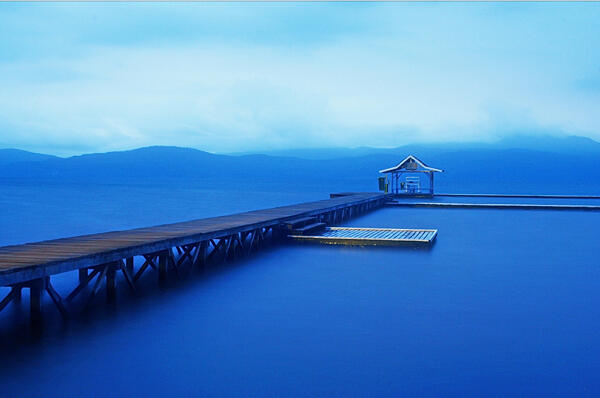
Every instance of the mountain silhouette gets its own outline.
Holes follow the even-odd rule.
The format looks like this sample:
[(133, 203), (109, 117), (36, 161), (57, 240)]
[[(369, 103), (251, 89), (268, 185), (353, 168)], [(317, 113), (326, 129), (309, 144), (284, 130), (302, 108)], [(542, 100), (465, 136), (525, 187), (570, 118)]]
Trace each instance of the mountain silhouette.
[(267, 186), (271, 189), (302, 189), (309, 186), (328, 191), (372, 191), (377, 189), (376, 180), (381, 169), (393, 166), (411, 153), (431, 166), (444, 169), (444, 173), (435, 176), (437, 191), (465, 192), (586, 193), (600, 193), (600, 143), (580, 137), (534, 139), (515, 137), (492, 144), (449, 144), (413, 145), (397, 148), (368, 151), (364, 148), (358, 150), (355, 156), (325, 157), (326, 149), (320, 150), (321, 158), (309, 159), (296, 156), (280, 156), (260, 154), (232, 155), (214, 154), (190, 148), (155, 146), (126, 151), (90, 154), (63, 158), (12, 150), (0, 150), (0, 181), (28, 181), (135, 184), (166, 184), (247, 189), (258, 189)]

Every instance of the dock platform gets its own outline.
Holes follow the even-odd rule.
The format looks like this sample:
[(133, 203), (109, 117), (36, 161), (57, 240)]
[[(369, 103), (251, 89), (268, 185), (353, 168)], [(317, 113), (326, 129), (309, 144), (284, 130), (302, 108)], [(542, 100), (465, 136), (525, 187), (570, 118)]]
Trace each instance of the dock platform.
[(299, 241), (316, 242), (330, 244), (355, 245), (388, 245), (425, 244), (431, 244), (436, 237), (438, 231), (434, 229), (401, 229), (379, 228), (363, 228), (341, 227), (327, 227), (323, 231), (313, 235), (290, 235), (287, 237)]
[(600, 199), (600, 195), (570, 195), (548, 194), (505, 194), (483, 193), (437, 193), (433, 196), (438, 197), (463, 197), (486, 198), (526, 198), (549, 199)]
[(403, 202), (391, 201), (385, 204), (391, 207), (406, 207), (445, 208), (451, 208), (458, 209), (462, 208), (481, 209), (505, 209), (528, 210), (551, 210), (574, 211), (600, 211), (600, 205), (569, 205), (547, 204), (528, 204), (506, 203), (458, 203), (436, 202)]

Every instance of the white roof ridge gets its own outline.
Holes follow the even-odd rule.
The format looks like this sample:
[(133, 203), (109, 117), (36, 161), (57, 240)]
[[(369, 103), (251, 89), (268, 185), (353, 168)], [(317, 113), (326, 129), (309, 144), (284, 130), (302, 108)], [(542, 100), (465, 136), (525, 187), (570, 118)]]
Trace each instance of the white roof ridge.
[(432, 172), (443, 172), (443, 170), (427, 166), (426, 164), (414, 156), (413, 155), (409, 155), (397, 165), (396, 166), (391, 168), (385, 169), (378, 171), (381, 173), (386, 173), (395, 171), (401, 169), (403, 164), (409, 160), (413, 160), (415, 162), (420, 166), (425, 169)]

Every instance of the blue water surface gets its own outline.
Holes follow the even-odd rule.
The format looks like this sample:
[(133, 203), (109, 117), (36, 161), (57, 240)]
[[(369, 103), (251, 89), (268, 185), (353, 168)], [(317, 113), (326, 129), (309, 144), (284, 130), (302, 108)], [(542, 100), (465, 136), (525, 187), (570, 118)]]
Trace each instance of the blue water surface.
[[(279, 397), (283, 396), (408, 397), (595, 397), (600, 395), (600, 306), (599, 238), (595, 231), (600, 219), (600, 212), (405, 208), (383, 208), (345, 223), (353, 227), (438, 228), (439, 236), (430, 250), (406, 247), (352, 247), (289, 243), (272, 245), (244, 259), (220, 266), (203, 274), (197, 271), (170, 277), (166, 288), (157, 288), (156, 275), (148, 274), (142, 281), (138, 297), (132, 295), (120, 280), (117, 306), (108, 308), (100, 296), (91, 310), (63, 325), (50, 303), (46, 303), (47, 327), (39, 337), (28, 333), (26, 300), (1, 312), (2, 356), (0, 367), (1, 397), (153, 397), (172, 396)], [(129, 187), (1, 187), (2, 244), (84, 233), (163, 223), (328, 197), (325, 192), (234, 192)], [(75, 285), (72, 274), (55, 278), (57, 289), (63, 294)]]

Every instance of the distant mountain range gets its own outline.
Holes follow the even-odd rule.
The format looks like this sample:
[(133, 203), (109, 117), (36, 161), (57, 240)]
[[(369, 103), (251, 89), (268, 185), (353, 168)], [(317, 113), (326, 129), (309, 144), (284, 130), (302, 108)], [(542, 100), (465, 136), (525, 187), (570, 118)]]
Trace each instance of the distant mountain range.
[(409, 154), (415, 155), (429, 165), (444, 169), (444, 173), (436, 176), (437, 191), (467, 192), (600, 193), (600, 143), (586, 138), (576, 137), (559, 138), (545, 137), (533, 138), (517, 137), (492, 144), (422, 144), (390, 149), (363, 148), (347, 149), (312, 149), (269, 152), (265, 154), (218, 155), (190, 148), (168, 147), (148, 147), (127, 151), (92, 154), (63, 158), (12, 149), (0, 149), (0, 182), (53, 182), (139, 184), (173, 184), (177, 186), (189, 185), (235, 189), (316, 189), (326, 191), (372, 191), (377, 189), (378, 170), (395, 165)]
[(587, 137), (571, 136), (560, 137), (550, 136), (514, 135), (494, 142), (484, 143), (446, 143), (416, 144), (393, 148), (374, 148), (370, 147), (342, 148), (307, 148), (229, 153), (229, 155), (238, 156), (253, 154), (260, 154), (272, 156), (297, 157), (307, 159), (330, 159), (350, 157), (357, 157), (375, 154), (385, 154), (432, 153), (467, 150), (514, 149), (522, 149), (558, 153), (600, 153), (600, 143)]
[(50, 155), (40, 154), (26, 151), (22, 150), (9, 148), (10, 149), (0, 149), (0, 167), (12, 163), (17, 162), (36, 161), (40, 161), (52, 159), (58, 159), (57, 157)]

